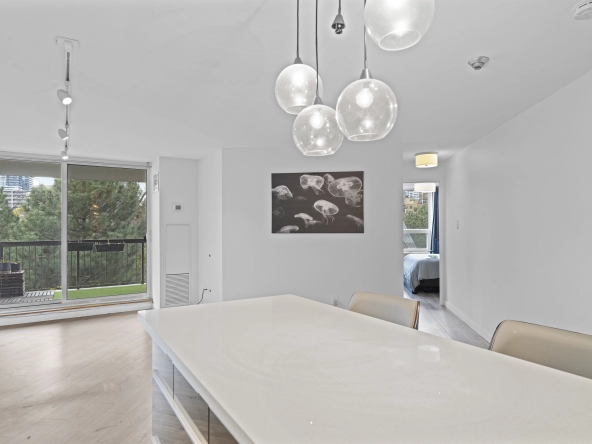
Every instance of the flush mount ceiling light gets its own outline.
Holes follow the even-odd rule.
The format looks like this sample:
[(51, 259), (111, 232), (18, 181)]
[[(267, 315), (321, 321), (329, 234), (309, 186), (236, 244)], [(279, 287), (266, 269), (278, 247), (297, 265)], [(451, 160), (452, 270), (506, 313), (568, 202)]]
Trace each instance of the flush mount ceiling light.
[(392, 130), (397, 116), (397, 99), (390, 87), (380, 80), (373, 79), (368, 68), (366, 45), (366, 32), (364, 28), (364, 67), (360, 79), (352, 83), (345, 88), (337, 101), (336, 114), (339, 127), (347, 138), (352, 141), (369, 141), (382, 139)]
[(414, 192), (421, 192), (426, 193), (435, 192), (436, 190), (436, 184), (434, 183), (415, 183), (414, 186)]
[(365, 24), (369, 35), (380, 48), (390, 51), (404, 50), (418, 43), (428, 30), (434, 17), (435, 5), (435, 0), (369, 0), (365, 12)]
[(72, 99), (68, 92), (62, 89), (61, 89), (57, 91), (57, 95), (59, 99), (64, 105), (68, 105), (72, 103)]
[(429, 168), (438, 166), (438, 154), (434, 152), (428, 153), (419, 153), (415, 155), (416, 165), (417, 168)]
[(320, 96), (319, 89), (318, 73), (319, 69), (318, 58), (318, 0), (316, 1), (315, 36), (317, 79), (316, 95), (314, 101), (314, 105), (308, 107), (299, 113), (293, 125), (293, 135), (294, 141), (298, 149), (306, 156), (325, 156), (334, 154), (340, 147), (343, 141), (343, 135), (338, 126), (335, 114), (335, 110), (323, 104)]
[[(287, 67), (281, 72), (276, 81), (275, 89), (275, 93), (278, 103), (283, 110), (290, 114), (297, 114), (304, 109), (314, 103), (315, 95), (315, 86), (317, 82), (317, 76), (315, 70), (310, 66), (303, 64), (299, 56), (299, 0), (297, 0), (297, 28), (296, 51), (296, 57), (293, 64)], [(319, 88), (322, 94), (322, 83), (319, 78)]]
[(59, 130), (58, 128), (58, 134), (62, 140), (67, 140), (69, 137), (69, 135), (66, 130), (64, 130), (60, 128)]

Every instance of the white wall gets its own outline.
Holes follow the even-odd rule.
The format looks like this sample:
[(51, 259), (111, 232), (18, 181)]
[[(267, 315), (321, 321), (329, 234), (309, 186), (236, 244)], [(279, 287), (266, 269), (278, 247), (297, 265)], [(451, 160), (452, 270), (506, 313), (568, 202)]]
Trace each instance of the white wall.
[(592, 71), (508, 122), (447, 161), (445, 179), (447, 189), (445, 193), (448, 289), (447, 305), (486, 338), (490, 338), (497, 324), (504, 319), (515, 319), (592, 334), (592, 288), (590, 284), (592, 273), (592, 238), (589, 234), (592, 218), (590, 167), (592, 163), (592, 126), (590, 122), (592, 98)]
[(208, 289), (212, 292), (204, 292), (203, 303), (221, 301), (223, 292), (222, 283), (222, 192), (223, 188), (222, 175), (222, 152), (220, 150), (200, 160), (198, 164), (198, 201), (199, 205), (198, 220), (199, 244), (199, 267), (200, 283), (199, 294), (201, 295), (202, 289)]
[[(193, 303), (197, 302), (199, 289), (198, 280), (198, 181), (198, 161), (194, 160), (160, 157), (153, 164), (152, 173), (158, 172), (160, 184), (159, 192), (154, 193), (152, 219), (153, 226), (154, 246), (153, 257), (159, 259), (152, 262), (154, 303), (155, 308), (161, 308), (163, 303), (165, 266), (164, 262), (166, 235), (166, 227), (170, 224), (188, 224), (190, 228), (190, 292)], [(173, 203), (181, 203), (184, 207), (182, 212), (173, 212)]]
[(147, 180), (147, 187), (151, 197), (149, 210), (151, 215), (150, 222), (150, 230), (147, 237), (149, 244), (148, 250), (150, 269), (148, 277), (150, 283), (154, 307), (159, 309), (161, 305), (161, 258), (160, 213), (160, 192), (154, 192), (153, 182), (155, 174), (159, 174), (160, 162), (160, 158), (155, 158), (152, 163), (152, 166), (149, 172), (150, 176)]
[[(239, 299), (257, 296), (291, 293), (328, 303), (332, 294), (339, 294), (340, 306), (346, 306), (354, 291), (363, 290), (402, 295), (402, 234), (401, 151), (395, 147), (366, 144), (347, 144), (336, 155), (322, 158), (303, 157), (295, 147), (276, 149), (226, 149), (222, 151), (223, 163), (223, 278), (224, 300)], [(364, 190), (365, 234), (332, 234), (280, 235), (271, 233), (271, 174), (285, 172), (347, 171), (363, 169), (365, 178)]]

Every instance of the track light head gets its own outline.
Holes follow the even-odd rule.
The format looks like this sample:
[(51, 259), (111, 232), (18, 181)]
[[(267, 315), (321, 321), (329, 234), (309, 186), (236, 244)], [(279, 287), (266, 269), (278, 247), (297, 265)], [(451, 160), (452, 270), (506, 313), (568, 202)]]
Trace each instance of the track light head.
[(69, 139), (69, 134), (64, 130), (60, 128), (59, 130), (58, 128), (58, 134), (62, 140), (66, 140)]
[(68, 92), (62, 89), (61, 89), (57, 91), (57, 95), (60, 100), (64, 105), (68, 105), (72, 103), (72, 99)]
[(68, 160), (69, 157), (67, 151), (63, 150), (61, 153), (61, 156), (63, 160)]
[(343, 17), (340, 12), (338, 13), (334, 20), (333, 24), (332, 25), (332, 29), (334, 29), (336, 34), (342, 34), (343, 30), (345, 27), (345, 25)]

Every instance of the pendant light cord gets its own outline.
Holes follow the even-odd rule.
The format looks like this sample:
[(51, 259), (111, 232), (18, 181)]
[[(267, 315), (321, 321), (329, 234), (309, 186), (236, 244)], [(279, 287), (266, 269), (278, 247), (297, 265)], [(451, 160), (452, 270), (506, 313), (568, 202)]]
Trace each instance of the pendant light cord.
[[(365, 19), (364, 21), (364, 69), (368, 69), (367, 62), (367, 53), (366, 36), (366, 32)], [(364, 9), (365, 11), (366, 1), (366, 0), (364, 0)]]
[(318, 0), (316, 0), (315, 26), (315, 39), (316, 61), (316, 97), (319, 97), (319, 73), (318, 52)]
[(297, 0), (297, 39), (296, 54), (296, 58), (299, 59), (299, 0)]

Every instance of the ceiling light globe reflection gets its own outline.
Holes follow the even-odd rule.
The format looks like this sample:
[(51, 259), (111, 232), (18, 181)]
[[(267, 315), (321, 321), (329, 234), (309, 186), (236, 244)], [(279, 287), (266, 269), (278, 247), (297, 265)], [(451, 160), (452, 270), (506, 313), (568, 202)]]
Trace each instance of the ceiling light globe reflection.
[(320, 112), (316, 112), (311, 116), (310, 121), (310, 125), (315, 129), (319, 129), (324, 125), (325, 121), (325, 120), (323, 116)]
[(356, 99), (356, 103), (362, 108), (367, 108), (371, 105), (372, 105), (374, 97), (368, 88), (364, 88), (357, 94)]

